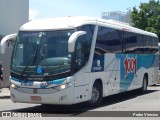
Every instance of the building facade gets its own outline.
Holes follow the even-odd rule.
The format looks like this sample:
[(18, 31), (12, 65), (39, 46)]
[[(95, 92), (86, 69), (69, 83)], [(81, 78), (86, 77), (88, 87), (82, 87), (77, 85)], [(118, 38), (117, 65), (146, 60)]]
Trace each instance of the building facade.
[(130, 12), (124, 13), (126, 12), (114, 11), (112, 12), (102, 12), (102, 18), (105, 19), (110, 19), (117, 20), (118, 21), (127, 23), (131, 25)]
[[(29, 21), (29, 0), (0, 0), (0, 41), (6, 35), (10, 34), (17, 33), (20, 27), (25, 23)], [(5, 87), (9, 86), (10, 66), (10, 61), (12, 49), (12, 45), (8, 44), (7, 43), (6, 53), (4, 55), (0, 54), (0, 61), (2, 61), (2, 63), (4, 70), (3, 74), (4, 78), (4, 80), (2, 86)]]
[(23, 24), (29, 20), (29, 0), (0, 0), (0, 17), (1, 15), (0, 20), (0, 33), (1, 35), (5, 35), (9, 34), (16, 33), (22, 24)]

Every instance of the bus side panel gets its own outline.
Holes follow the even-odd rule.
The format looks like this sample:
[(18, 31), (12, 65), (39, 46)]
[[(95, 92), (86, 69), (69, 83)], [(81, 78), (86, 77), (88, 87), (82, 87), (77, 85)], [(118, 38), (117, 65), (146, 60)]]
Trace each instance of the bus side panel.
[(120, 89), (120, 78), (119, 80), (120, 76), (120, 62), (117, 58), (116, 60), (115, 54), (112, 54), (108, 53), (110, 54), (105, 54), (100, 56), (93, 60), (93, 62), (91, 70), (90, 79), (91, 79), (90, 81), (92, 82), (92, 86), (91, 87), (93, 86), (95, 80), (99, 79), (102, 80), (103, 86), (103, 96), (106, 96), (114, 94), (119, 93)]
[(148, 85), (151, 85), (159, 83), (158, 82), (159, 66), (158, 68), (159, 64), (159, 55), (155, 55), (155, 58), (151, 68), (150, 67), (149, 75), (149, 79), (150, 77)]
[(158, 73), (157, 66), (157, 57), (155, 55), (151, 54), (143, 54), (139, 55), (135, 54), (117, 54), (116, 56), (118, 60), (119, 58), (121, 62), (120, 67), (121, 68), (120, 75), (120, 85), (121, 91), (119, 92), (129, 91), (127, 90), (136, 89), (142, 87), (142, 83), (145, 72), (146, 74), (147, 72), (148, 76), (149, 85), (156, 83)]
[(115, 54), (107, 53), (109, 54), (105, 54), (105, 59), (104, 70), (107, 76), (106, 78), (106, 82), (105, 87), (106, 85), (105, 92), (106, 93), (105, 96), (106, 96), (119, 93), (120, 91), (120, 60), (116, 58)]
[(73, 102), (74, 104), (77, 103), (83, 102), (89, 100), (88, 98), (90, 97), (88, 97), (89, 93), (88, 95), (89, 89), (89, 82), (88, 84), (89, 78), (89, 74), (86, 73), (86, 66), (84, 67), (73, 76), (75, 76), (74, 80), (75, 78), (74, 93), (74, 102)]
[(104, 59), (102, 59), (103, 57), (101, 56), (95, 60), (94, 59), (94, 63), (92, 65), (92, 72), (90, 76), (91, 82), (92, 80), (94, 84), (94, 80), (99, 79), (101, 79), (103, 82), (103, 86), (104, 96), (106, 96), (118, 93), (132, 90), (137, 89), (142, 87), (143, 78), (146, 72), (148, 75), (148, 79), (149, 85), (152, 85), (156, 83), (158, 78), (158, 69), (157, 65), (158, 61), (158, 57), (152, 54), (111, 54), (109, 53), (104, 55)]

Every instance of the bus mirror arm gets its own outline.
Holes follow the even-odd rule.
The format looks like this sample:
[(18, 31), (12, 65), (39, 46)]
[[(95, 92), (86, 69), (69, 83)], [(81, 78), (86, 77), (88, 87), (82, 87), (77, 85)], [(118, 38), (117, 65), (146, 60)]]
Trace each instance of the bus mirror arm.
[(74, 33), (70, 36), (68, 43), (68, 51), (69, 53), (74, 52), (75, 44), (78, 37), (86, 34), (86, 32), (84, 31), (78, 31)]
[(0, 46), (1, 50), (1, 54), (5, 54), (6, 41), (7, 42), (9, 40), (14, 40), (17, 35), (18, 34), (12, 34), (5, 36), (1, 41)]

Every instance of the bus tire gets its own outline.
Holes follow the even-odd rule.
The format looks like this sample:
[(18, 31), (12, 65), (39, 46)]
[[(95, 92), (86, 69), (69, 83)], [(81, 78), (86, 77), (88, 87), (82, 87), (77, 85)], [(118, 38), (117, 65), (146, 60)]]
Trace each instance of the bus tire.
[(99, 106), (102, 100), (102, 96), (103, 98), (102, 93), (102, 86), (97, 83), (96, 82), (93, 86), (91, 95), (91, 99), (87, 102), (87, 105), (91, 107), (95, 107)]
[(148, 79), (147, 76), (145, 75), (143, 78), (142, 86), (141, 91), (142, 95), (143, 94), (147, 93)]

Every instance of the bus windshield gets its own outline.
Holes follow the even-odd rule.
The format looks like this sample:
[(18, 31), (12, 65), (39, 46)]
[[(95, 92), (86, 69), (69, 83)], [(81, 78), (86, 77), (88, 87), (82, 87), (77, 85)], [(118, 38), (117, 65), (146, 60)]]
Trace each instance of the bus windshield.
[(49, 75), (59, 74), (62, 73), (69, 72), (71, 68), (71, 61), (72, 55), (68, 53), (68, 43), (69, 37), (76, 31), (74, 30), (62, 30), (60, 31), (56, 31), (36, 32), (25, 32), (23, 31), (19, 32), (16, 43), (14, 48), (13, 53), (11, 64), (11, 71), (15, 71), (13, 72), (22, 75)]

